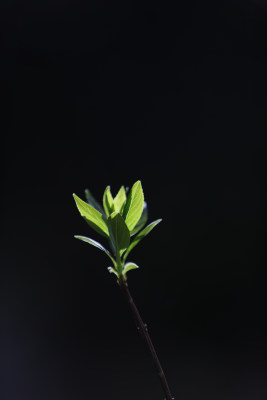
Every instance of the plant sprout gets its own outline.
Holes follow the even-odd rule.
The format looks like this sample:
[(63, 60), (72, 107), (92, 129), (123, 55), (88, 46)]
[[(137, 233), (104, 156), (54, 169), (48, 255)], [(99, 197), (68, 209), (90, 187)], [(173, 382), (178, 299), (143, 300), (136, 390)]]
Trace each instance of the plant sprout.
[(127, 280), (127, 273), (131, 270), (139, 268), (134, 262), (125, 262), (133, 248), (161, 222), (161, 218), (156, 220), (145, 227), (148, 218), (147, 207), (144, 197), (141, 181), (137, 181), (133, 185), (128, 195), (127, 194), (128, 190), (122, 186), (114, 198), (113, 197), (109, 186), (106, 187), (103, 197), (103, 207), (98, 203), (88, 189), (85, 190), (86, 201), (84, 201), (75, 194), (73, 196), (77, 207), (81, 215), (92, 229), (107, 239), (110, 246), (110, 250), (108, 250), (100, 243), (90, 238), (83, 236), (75, 235), (76, 238), (92, 245), (105, 252), (112, 262), (112, 266), (108, 267), (109, 272), (116, 275), (116, 280), (127, 300), (133, 313), (139, 331), (143, 334), (149, 349), (155, 366), (157, 371), (167, 400), (174, 400), (172, 396), (164, 373), (160, 363), (148, 332), (147, 325), (143, 322), (138, 310), (129, 291)]

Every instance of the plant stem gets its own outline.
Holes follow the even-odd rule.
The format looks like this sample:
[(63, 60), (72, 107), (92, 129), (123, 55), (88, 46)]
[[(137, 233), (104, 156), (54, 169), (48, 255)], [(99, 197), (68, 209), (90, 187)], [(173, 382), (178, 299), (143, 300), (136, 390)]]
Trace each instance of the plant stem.
[(147, 325), (143, 321), (137, 308), (130, 293), (127, 282), (120, 279), (119, 284), (126, 299), (129, 304), (137, 324), (137, 328), (143, 335), (148, 347), (150, 352), (157, 372), (164, 392), (167, 400), (174, 400), (171, 394), (164, 372), (161, 365), (154, 347), (148, 332)]

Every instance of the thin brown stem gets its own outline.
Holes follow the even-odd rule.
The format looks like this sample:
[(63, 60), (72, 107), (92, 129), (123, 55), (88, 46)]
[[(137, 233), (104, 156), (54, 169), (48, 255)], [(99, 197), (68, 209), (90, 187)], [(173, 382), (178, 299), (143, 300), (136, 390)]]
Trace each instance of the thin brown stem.
[(148, 332), (147, 325), (143, 321), (137, 308), (130, 293), (127, 282), (123, 281), (120, 281), (119, 284), (126, 299), (129, 304), (136, 322), (138, 330), (141, 332), (146, 342), (153, 360), (154, 364), (162, 386), (163, 390), (165, 394), (166, 398), (165, 400), (174, 400), (171, 394), (164, 372), (161, 365), (154, 347)]

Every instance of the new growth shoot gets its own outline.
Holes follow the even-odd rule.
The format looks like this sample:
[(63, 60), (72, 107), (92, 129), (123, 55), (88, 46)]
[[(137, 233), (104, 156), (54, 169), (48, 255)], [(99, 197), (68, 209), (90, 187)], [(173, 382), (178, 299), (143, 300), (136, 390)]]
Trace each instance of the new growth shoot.
[(144, 237), (150, 233), (155, 226), (161, 222), (161, 218), (145, 226), (148, 218), (147, 209), (147, 205), (145, 201), (141, 182), (137, 180), (132, 187), (128, 195), (123, 185), (113, 199), (109, 185), (105, 190), (103, 197), (103, 205), (99, 204), (88, 189), (85, 190), (86, 201), (81, 200), (77, 195), (73, 194), (77, 207), (81, 215), (89, 225), (89, 226), (109, 241), (110, 250), (108, 250), (100, 243), (90, 238), (83, 236), (76, 236), (74, 237), (92, 245), (104, 252), (112, 262), (112, 266), (108, 267), (109, 272), (115, 275), (118, 283), (130, 307), (135, 319), (138, 329), (142, 334), (146, 342), (151, 355), (164, 392), (167, 400), (174, 400), (171, 394), (166, 378), (152, 342), (146, 325), (143, 321), (130, 293), (127, 281), (127, 273), (132, 270), (139, 267), (133, 262), (127, 262), (127, 258), (133, 249)]
[(139, 268), (134, 262), (126, 262), (129, 255), (132, 250), (161, 220), (161, 218), (151, 223), (144, 228), (148, 218), (147, 209), (147, 205), (145, 201), (141, 182), (137, 181), (132, 187), (128, 195), (123, 185), (113, 199), (109, 185), (105, 190), (103, 197), (103, 207), (96, 201), (88, 189), (85, 190), (86, 202), (81, 199), (75, 194), (73, 194), (77, 207), (81, 215), (93, 229), (108, 240), (110, 247), (110, 251), (105, 248), (102, 244), (88, 237), (75, 235), (75, 237), (96, 247), (105, 252), (112, 262), (113, 265), (108, 267), (109, 272), (115, 274), (119, 283), (127, 280), (127, 273), (131, 270)]

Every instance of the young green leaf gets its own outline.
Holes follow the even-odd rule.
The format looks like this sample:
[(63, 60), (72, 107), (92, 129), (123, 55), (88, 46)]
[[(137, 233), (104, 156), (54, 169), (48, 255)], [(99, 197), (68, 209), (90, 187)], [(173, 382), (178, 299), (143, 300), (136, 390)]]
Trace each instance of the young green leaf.
[(139, 267), (138, 265), (132, 262), (127, 262), (129, 263), (126, 263), (123, 269), (122, 275), (123, 274), (125, 277), (127, 273), (128, 271), (129, 273), (129, 271), (134, 269), (138, 269)]
[(104, 211), (100, 204), (97, 202), (91, 193), (89, 189), (85, 189), (85, 195), (87, 203), (89, 204), (97, 210), (103, 215), (104, 215)]
[(116, 263), (114, 259), (111, 255), (109, 251), (103, 246), (98, 242), (90, 238), (84, 236), (74, 235), (75, 238), (90, 244), (96, 247), (106, 253), (110, 259), (111, 259), (114, 264), (115, 267), (116, 265)]
[(130, 244), (125, 253), (123, 259), (124, 261), (124, 263), (126, 259), (131, 250), (142, 240), (142, 238), (149, 234), (156, 225), (162, 221), (162, 219), (158, 219), (150, 224), (135, 236), (133, 240)]
[(130, 234), (126, 224), (123, 218), (120, 214), (119, 212), (115, 211), (109, 216), (108, 221), (108, 225), (110, 237), (113, 244), (113, 245), (118, 253), (121, 254), (126, 250), (129, 244), (130, 240)]
[(135, 235), (138, 232), (144, 227), (146, 223), (148, 218), (147, 204), (148, 203), (144, 202), (144, 205), (142, 214), (138, 222), (134, 228), (130, 233), (131, 236)]
[(88, 224), (96, 231), (106, 237), (108, 237), (109, 233), (106, 220), (104, 216), (98, 211), (89, 204), (80, 199), (76, 194), (73, 194), (74, 199), (76, 203), (76, 205), (82, 217), (84, 217)]
[(143, 210), (144, 202), (144, 197), (142, 188), (141, 181), (137, 181), (132, 187), (128, 197), (124, 208), (123, 215), (124, 219), (129, 230), (131, 232), (136, 225), (140, 218)]
[(110, 186), (107, 186), (104, 193), (103, 198), (103, 204), (105, 212), (107, 217), (111, 216), (110, 215), (114, 210), (114, 202), (113, 197), (110, 190)]
[(122, 211), (126, 201), (126, 194), (124, 186), (122, 186), (114, 199), (114, 211), (117, 211), (121, 213), (122, 215)]
[(118, 277), (116, 278), (119, 278), (119, 275), (117, 271), (115, 271), (117, 270), (112, 267), (109, 267), (107, 268), (109, 272), (114, 274)]

